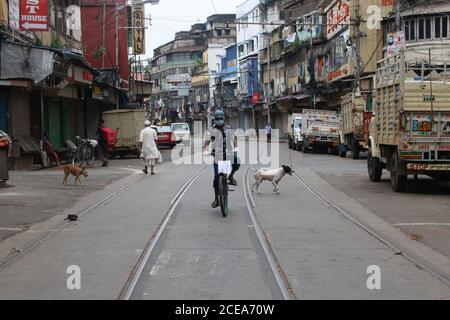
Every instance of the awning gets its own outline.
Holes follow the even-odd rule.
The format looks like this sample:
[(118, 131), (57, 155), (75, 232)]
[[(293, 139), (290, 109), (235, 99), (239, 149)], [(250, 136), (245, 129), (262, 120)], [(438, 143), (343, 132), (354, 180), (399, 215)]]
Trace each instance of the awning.
[(32, 84), (32, 82), (27, 80), (0, 80), (0, 86), (11, 87), (29, 88)]

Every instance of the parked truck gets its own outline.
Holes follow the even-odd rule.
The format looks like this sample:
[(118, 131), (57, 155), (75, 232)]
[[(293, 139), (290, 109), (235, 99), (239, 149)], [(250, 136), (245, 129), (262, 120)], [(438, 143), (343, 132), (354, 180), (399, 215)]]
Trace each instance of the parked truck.
[(116, 110), (108, 111), (103, 113), (103, 118), (106, 127), (113, 129), (117, 131), (117, 139), (115, 147), (110, 151), (111, 157), (119, 156), (123, 158), (127, 155), (133, 155), (138, 156), (140, 155), (139, 148), (139, 139), (141, 130), (145, 127), (144, 123), (147, 118), (147, 113), (145, 110), (127, 109)]
[(340, 148), (340, 157), (345, 158), (348, 151), (352, 151), (352, 158), (356, 160), (360, 158), (360, 152), (369, 150), (368, 149), (369, 126), (372, 115), (372, 99), (370, 94), (363, 94), (357, 97), (354, 93), (350, 93), (341, 98), (341, 111), (340, 134), (341, 145)]
[(339, 152), (340, 139), (339, 134), (340, 121), (336, 111), (304, 109), (302, 113), (302, 122), (300, 131), (301, 133), (301, 148), (305, 154), (311, 150), (320, 151), (325, 153), (329, 150), (336, 154)]
[(450, 181), (450, 79), (448, 65), (432, 66), (426, 61), (405, 62), (404, 53), (380, 61), (377, 68), (375, 87), (376, 91), (374, 114), (370, 126), (368, 162), (368, 172), (371, 182), (381, 182), (383, 168), (389, 171), (393, 191), (402, 192), (407, 188), (408, 176), (426, 175), (439, 180)]
[(301, 135), (300, 130), (302, 122), (302, 117), (301, 113), (294, 113), (290, 115), (289, 114), (288, 123), (289, 123), (288, 128), (288, 140), (289, 148), (292, 149), (300, 151), (301, 145)]

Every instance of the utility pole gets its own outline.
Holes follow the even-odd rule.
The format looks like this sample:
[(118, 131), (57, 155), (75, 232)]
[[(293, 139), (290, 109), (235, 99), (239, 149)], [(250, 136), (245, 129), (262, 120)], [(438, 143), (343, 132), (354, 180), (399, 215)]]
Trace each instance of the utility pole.
[[(310, 46), (311, 54), (313, 54), (313, 28), (313, 18), (311, 19), (310, 32)], [(316, 107), (316, 94), (315, 87), (313, 87), (313, 108), (315, 111)], [(317, 82), (317, 79), (316, 80)]]
[(269, 83), (268, 90), (268, 98), (267, 96), (266, 101), (268, 108), (268, 123), (271, 123), (271, 100), (272, 92), (270, 83), (271, 83), (270, 79), (271, 71), (271, 38), (269, 38), (268, 49), (268, 79)]
[[(116, 3), (115, 8), (115, 22), (116, 26), (115, 27), (115, 53), (116, 79), (115, 84), (117, 89), (118, 88), (120, 84), (119, 59), (119, 9), (119, 5), (120, 4)], [(119, 110), (119, 95), (117, 91), (116, 94), (116, 109)]]
[(355, 35), (356, 33), (355, 40), (355, 48), (356, 52), (355, 56), (356, 60), (355, 81), (355, 96), (357, 97), (361, 96), (361, 77), (363, 70), (361, 70), (361, 57), (360, 52), (361, 46), (360, 48), (361, 41), (360, 43), (361, 31), (360, 27), (361, 23), (361, 15), (360, 0), (356, 0), (356, 10)]
[(395, 8), (396, 14), (396, 27), (397, 31), (401, 31), (401, 16), (400, 12), (401, 12), (400, 8), (401, 4), (400, 5), (400, 0), (396, 0), (396, 10)]

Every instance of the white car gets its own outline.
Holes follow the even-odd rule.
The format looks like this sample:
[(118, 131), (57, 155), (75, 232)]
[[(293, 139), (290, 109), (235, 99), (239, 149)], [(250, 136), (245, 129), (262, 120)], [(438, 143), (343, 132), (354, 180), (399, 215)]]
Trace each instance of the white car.
[(184, 145), (188, 145), (190, 144), (191, 136), (189, 125), (186, 123), (172, 123), (171, 126), (172, 131), (175, 133), (176, 139), (178, 143), (183, 143)]

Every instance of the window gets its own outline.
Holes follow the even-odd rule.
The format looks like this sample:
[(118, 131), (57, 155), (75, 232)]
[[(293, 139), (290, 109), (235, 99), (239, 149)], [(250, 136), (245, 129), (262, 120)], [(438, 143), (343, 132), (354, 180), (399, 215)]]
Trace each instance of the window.
[(239, 45), (238, 49), (239, 57), (241, 57), (244, 53), (244, 45)]
[(220, 29), (216, 29), (216, 35), (220, 37), (221, 35), (222, 37), (222, 30)]
[(441, 17), (435, 17), (434, 20), (434, 37), (437, 38), (441, 38), (442, 28), (442, 24)]
[(425, 39), (425, 25), (424, 18), (423, 20), (422, 18), (418, 20), (418, 39), (421, 40)]
[(250, 40), (252, 41), (249, 41), (248, 48), (248, 52), (253, 52), (255, 49), (254, 44), (254, 40)]
[(442, 38), (448, 38), (448, 17), (442, 17)]
[(225, 29), (225, 35), (228, 35), (226, 36), (230, 35), (230, 31), (231, 33), (230, 29)]
[(431, 39), (432, 35), (432, 25), (431, 21), (432, 21), (431, 17), (429, 17), (425, 19), (425, 35), (426, 39)]
[(280, 11), (279, 14), (279, 20), (284, 20), (285, 18), (285, 12), (284, 11)]

